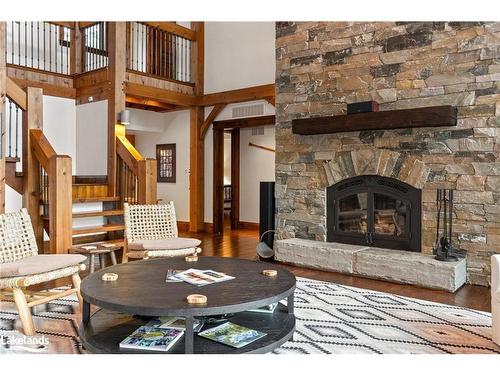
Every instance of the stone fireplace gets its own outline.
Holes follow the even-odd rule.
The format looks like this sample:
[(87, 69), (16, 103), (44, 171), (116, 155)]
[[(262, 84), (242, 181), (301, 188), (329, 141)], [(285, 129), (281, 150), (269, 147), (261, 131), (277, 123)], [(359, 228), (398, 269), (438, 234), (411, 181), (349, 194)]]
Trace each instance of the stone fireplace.
[[(277, 79), (276, 114), (276, 226), (282, 238), (331, 242), (390, 249), (407, 250), (430, 255), (436, 236), (436, 190), (440, 188), (455, 189), (453, 240), (456, 245), (467, 252), (467, 280), (472, 284), (489, 285), (490, 255), (500, 252), (500, 23), (466, 22), (286, 22), (276, 24)], [(348, 131), (334, 134), (304, 135), (292, 133), (292, 120), (346, 114), (346, 104), (369, 100), (378, 101), (381, 111), (447, 105), (457, 107), (457, 126), (361, 131)]]

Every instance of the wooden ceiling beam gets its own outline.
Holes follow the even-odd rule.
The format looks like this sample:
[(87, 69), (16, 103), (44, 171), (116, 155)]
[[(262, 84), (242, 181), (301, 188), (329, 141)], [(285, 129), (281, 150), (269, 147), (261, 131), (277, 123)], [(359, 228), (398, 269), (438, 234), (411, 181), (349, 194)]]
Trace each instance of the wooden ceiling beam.
[(125, 93), (131, 96), (159, 101), (164, 103), (177, 105), (184, 106), (194, 106), (196, 103), (196, 98), (195, 96), (158, 88), (130, 82), (124, 82), (124, 89)]
[(198, 105), (205, 106), (211, 106), (224, 103), (227, 104), (257, 100), (275, 97), (275, 84), (270, 84), (266, 85), (263, 85), (234, 90), (227, 91), (200, 96), (198, 100)]
[(243, 128), (256, 127), (270, 125), (275, 125), (275, 115), (270, 115), (266, 116), (260, 116), (243, 118), (226, 120), (220, 121), (214, 121), (213, 124), (214, 129), (234, 129)]
[(98, 23), (100, 21), (80, 21), (79, 20), (78, 25), (80, 29), (89, 27), (94, 25)]
[(174, 22), (142, 22), (146, 25), (163, 30), (167, 32), (172, 33), (186, 39), (192, 40), (192, 41), (196, 40), (196, 32), (190, 29), (179, 25)]
[(176, 105), (165, 103), (155, 100), (143, 98), (139, 98), (128, 95), (126, 97), (126, 103), (129, 104), (138, 105), (136, 106), (152, 107), (156, 109), (163, 110), (171, 110), (178, 107)]
[(267, 102), (273, 106), (275, 106), (275, 96), (271, 97), (268, 97), (264, 98)]
[(204, 140), (207, 132), (210, 126), (215, 119), (226, 106), (226, 104), (216, 104), (203, 123), (200, 130), (200, 140)]

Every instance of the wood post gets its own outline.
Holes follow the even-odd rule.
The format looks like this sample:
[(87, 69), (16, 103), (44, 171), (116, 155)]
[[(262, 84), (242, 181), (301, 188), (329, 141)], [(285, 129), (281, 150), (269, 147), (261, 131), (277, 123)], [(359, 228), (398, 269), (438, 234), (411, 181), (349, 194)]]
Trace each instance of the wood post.
[(138, 204), (157, 204), (157, 167), (155, 159), (144, 159), (138, 161), (138, 179), (139, 183), (138, 190)]
[(74, 27), (71, 31), (70, 57), (70, 74), (78, 74), (82, 72), (83, 60), (83, 40), (80, 28), (79, 22), (74, 22)]
[(7, 89), (6, 84), (6, 22), (0, 22), (0, 214), (5, 212), (5, 202), (6, 168), (5, 162), (6, 142), (6, 138), (5, 134), (6, 130), (5, 102)]
[(238, 229), (239, 222), (240, 222), (239, 218), (240, 208), (239, 210), (240, 202), (240, 129), (232, 129), (231, 134), (231, 202), (231, 229)]
[(64, 155), (56, 155), (49, 160), (48, 179), (49, 177), (49, 234), (50, 240), (49, 245), (50, 253), (68, 253), (72, 245), (72, 164), (71, 157)]
[(39, 163), (34, 154), (31, 146), (30, 129), (43, 129), (43, 94), (42, 89), (38, 88), (27, 87), (27, 110), (23, 112), (23, 127), (22, 131), (23, 149), (23, 159), (24, 185), (25, 189), (23, 197), (23, 207), (27, 208), (33, 227), (39, 249), (43, 249), (43, 223), (40, 216), (40, 186), (39, 182), (40, 176), (40, 172)]
[(214, 129), (213, 132), (213, 232), (217, 234), (223, 232), (224, 220), (224, 130), (218, 129)]
[(107, 165), (108, 185), (108, 191), (110, 195), (116, 195), (116, 159), (117, 161), (116, 153), (115, 126), (118, 121), (118, 116), (120, 112), (126, 108), (126, 99), (123, 84), (125, 80), (126, 72), (126, 22), (108, 22), (108, 67), (110, 83), (110, 91), (108, 101), (108, 161)]
[[(195, 232), (199, 232), (204, 230), (204, 183), (204, 139), (201, 139), (201, 132), (204, 120), (204, 106), (195, 106), (190, 108), (190, 231)], [(196, 37), (193, 43), (192, 49), (191, 64), (192, 80), (195, 84), (194, 91), (195, 95), (204, 95), (204, 22), (192, 22), (192, 28), (196, 33)]]

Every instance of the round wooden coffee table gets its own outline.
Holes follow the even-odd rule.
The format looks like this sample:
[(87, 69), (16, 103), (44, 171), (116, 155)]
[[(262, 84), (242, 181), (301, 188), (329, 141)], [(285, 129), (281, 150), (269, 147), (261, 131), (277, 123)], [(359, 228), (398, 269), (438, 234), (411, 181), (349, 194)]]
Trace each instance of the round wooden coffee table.
[[(182, 258), (163, 258), (137, 261), (113, 266), (87, 276), (81, 283), (81, 293), (84, 301), (83, 306), (82, 323), (79, 329), (80, 337), (86, 349), (95, 353), (158, 353), (156, 352), (120, 349), (118, 344), (140, 326), (146, 324), (148, 317), (169, 316), (186, 317), (186, 331), (181, 339), (167, 353), (202, 353), (213, 354), (236, 353), (262, 353), (271, 351), (290, 339), (295, 329), (295, 317), (293, 311), (293, 298), (296, 282), (295, 277), (291, 272), (273, 264), (233, 258), (213, 257), (200, 257), (197, 262), (187, 262)], [(235, 348), (197, 336), (193, 332), (194, 317), (233, 314), (228, 321), (268, 334), (242, 348)], [(183, 282), (166, 282), (167, 269), (184, 270), (189, 268), (208, 269), (234, 276), (236, 279), (199, 287)], [(287, 306), (280, 304), (272, 314), (250, 312), (246, 310), (254, 309), (277, 302), (287, 298)], [(186, 297), (191, 294), (202, 294), (208, 297), (207, 303), (201, 306), (189, 305), (186, 301)], [(101, 281), (101, 275), (107, 272), (118, 273), (118, 281)], [(273, 277), (264, 276), (261, 272), (266, 269), (277, 269), (277, 276)], [(90, 304), (100, 307), (95, 313), (90, 314)], [(215, 326), (206, 324), (202, 330)]]

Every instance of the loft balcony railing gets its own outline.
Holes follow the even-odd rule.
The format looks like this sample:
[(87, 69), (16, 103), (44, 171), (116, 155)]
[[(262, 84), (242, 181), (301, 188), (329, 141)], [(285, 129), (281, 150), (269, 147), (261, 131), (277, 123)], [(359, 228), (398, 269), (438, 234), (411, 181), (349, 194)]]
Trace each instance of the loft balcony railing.
[(138, 22), (129, 22), (127, 28), (127, 44), (128, 48), (127, 59), (127, 69), (134, 72), (142, 73), (164, 79), (178, 81), (184, 83), (192, 83), (191, 67), (192, 45), (192, 41), (184, 37), (157, 27)]
[(82, 67), (84, 72), (87, 72), (107, 67), (108, 65), (107, 30), (107, 22), (98, 22), (94, 24), (81, 29), (81, 33), (83, 41), (82, 45), (83, 51), (83, 62)]
[(70, 28), (46, 22), (12, 21), (7, 23), (6, 60), (8, 64), (16, 65), (39, 70), (67, 75), (70, 75), (70, 50), (71, 30)]

